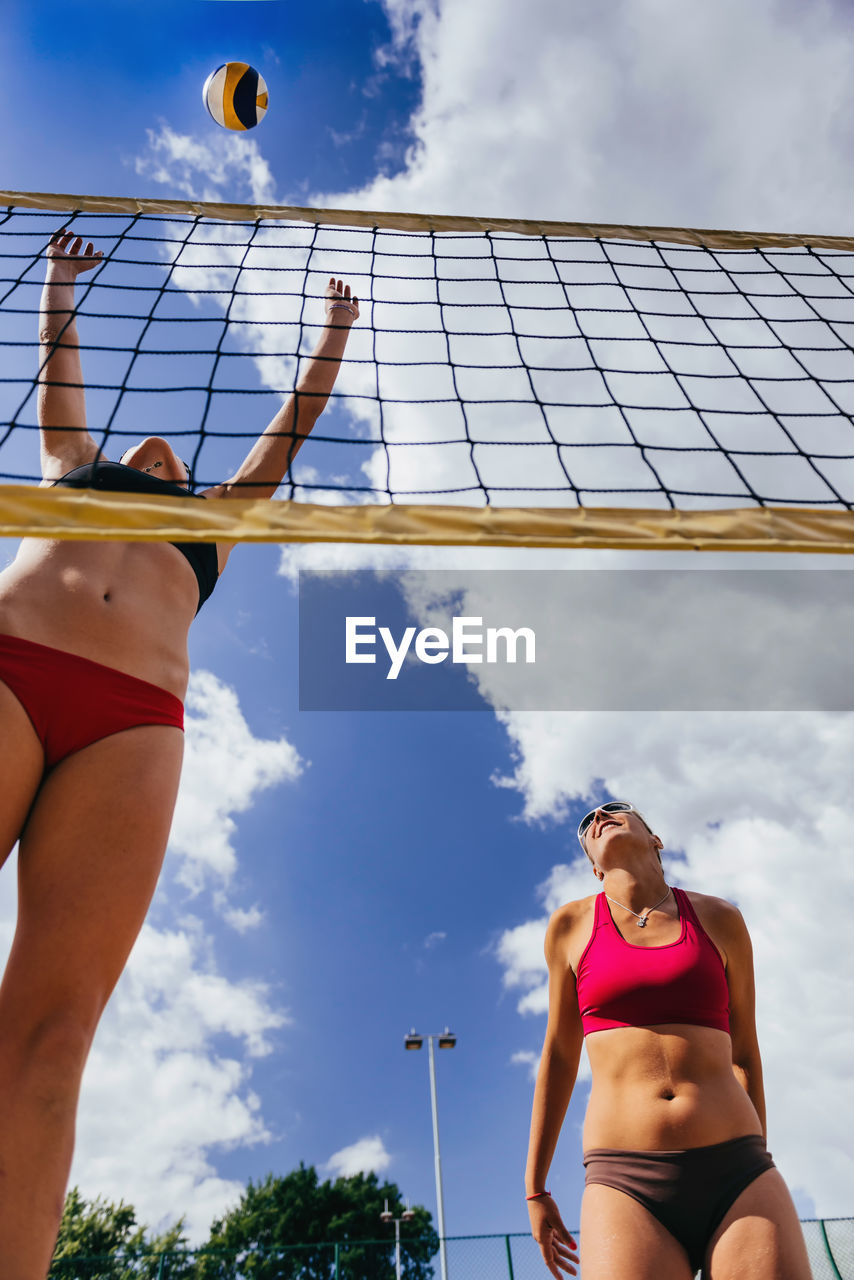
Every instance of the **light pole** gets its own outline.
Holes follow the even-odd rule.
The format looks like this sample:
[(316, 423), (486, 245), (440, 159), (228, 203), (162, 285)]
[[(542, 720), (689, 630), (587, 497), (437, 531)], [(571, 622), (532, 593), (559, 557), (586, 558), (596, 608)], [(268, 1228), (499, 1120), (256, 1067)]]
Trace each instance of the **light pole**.
[(440, 1149), (439, 1138), (437, 1094), (434, 1049), (434, 1040), (438, 1041), (439, 1049), (450, 1049), (456, 1046), (456, 1036), (446, 1027), (443, 1033), (421, 1036), (413, 1027), (405, 1038), (405, 1050), (421, 1050), (425, 1037), (428, 1042), (430, 1086), (433, 1133), (435, 1175), (440, 1245), (440, 1258), (441, 1280), (448, 1280)]
[(409, 1221), (415, 1216), (407, 1200), (407, 1206), (400, 1218), (394, 1216), (388, 1206), (388, 1202), (386, 1198), (384, 1211), (380, 1215), (381, 1221), (386, 1222), (394, 1221), (395, 1227), (395, 1258), (396, 1280), (401, 1280), (400, 1224), (401, 1221)]

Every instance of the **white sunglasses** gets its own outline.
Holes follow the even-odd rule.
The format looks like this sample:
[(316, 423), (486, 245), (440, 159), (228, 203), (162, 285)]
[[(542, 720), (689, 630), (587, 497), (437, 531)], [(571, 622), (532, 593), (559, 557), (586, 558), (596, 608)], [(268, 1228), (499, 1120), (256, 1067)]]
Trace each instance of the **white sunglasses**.
[(645, 824), (643, 816), (630, 802), (612, 801), (598, 806), (586, 814), (578, 825), (577, 836), (583, 850), (587, 852), (583, 837), (592, 823), (597, 813), (601, 812), (610, 813), (632, 812), (637, 814)]

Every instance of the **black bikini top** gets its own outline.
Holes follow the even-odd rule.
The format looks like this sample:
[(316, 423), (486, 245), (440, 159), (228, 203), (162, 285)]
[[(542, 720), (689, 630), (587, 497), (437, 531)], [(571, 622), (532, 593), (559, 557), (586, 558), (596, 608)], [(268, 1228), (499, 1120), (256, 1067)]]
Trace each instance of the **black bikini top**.
[[(179, 484), (164, 480), (124, 464), (100, 460), (73, 469), (54, 483), (58, 486), (92, 489), (108, 491), (165, 494), (184, 497), (204, 497), (190, 493)], [(199, 590), (199, 603), (197, 612), (212, 593), (218, 578), (217, 549), (215, 543), (173, 542), (173, 546), (186, 558), (195, 573)]]

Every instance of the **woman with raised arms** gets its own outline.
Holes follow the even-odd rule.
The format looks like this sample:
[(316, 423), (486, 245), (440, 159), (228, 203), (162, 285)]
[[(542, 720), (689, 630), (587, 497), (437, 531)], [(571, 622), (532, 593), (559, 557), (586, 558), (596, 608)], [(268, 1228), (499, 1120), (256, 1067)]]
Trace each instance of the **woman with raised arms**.
[[(0, 578), (0, 864), (19, 840), (17, 929), (0, 988), (0, 1274), (4, 1280), (43, 1280), (51, 1261), (73, 1149), (75, 1117), (81, 1076), (100, 1015), (125, 965), (153, 895), (169, 835), (182, 761), (183, 700), (189, 679), (187, 632), (229, 558), (231, 545), (24, 540), (14, 561)], [(359, 318), (358, 300), (341, 281), (330, 280), (325, 296), (326, 324), (296, 388), (228, 481), (191, 496), (188, 470), (165, 439), (152, 435), (127, 450), (120, 461), (107, 461), (87, 430), (83, 382), (74, 310), (75, 278), (96, 266), (102, 255), (64, 229), (50, 239), (40, 317), (39, 417), (43, 484), (174, 495), (187, 500), (272, 496), (332, 392), (352, 324)]]

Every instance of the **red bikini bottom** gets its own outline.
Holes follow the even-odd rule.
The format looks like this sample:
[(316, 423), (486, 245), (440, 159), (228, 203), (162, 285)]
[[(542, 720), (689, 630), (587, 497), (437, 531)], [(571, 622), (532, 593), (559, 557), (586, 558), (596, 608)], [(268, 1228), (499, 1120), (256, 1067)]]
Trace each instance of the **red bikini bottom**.
[(775, 1166), (761, 1135), (746, 1135), (719, 1144), (676, 1151), (634, 1151), (614, 1149), (591, 1149), (584, 1154), (586, 1185), (597, 1183), (618, 1189), (636, 1200), (654, 1216), (684, 1248), (694, 1273), (704, 1266), (706, 1250), (714, 1233), (741, 1192), (762, 1173)]
[(155, 685), (91, 660), (17, 637), (0, 634), (0, 682), (5, 683), (24, 707), (43, 746), (47, 770), (68, 756), (101, 739), (131, 727), (154, 724), (173, 726), (183, 730), (183, 704), (179, 698)]

